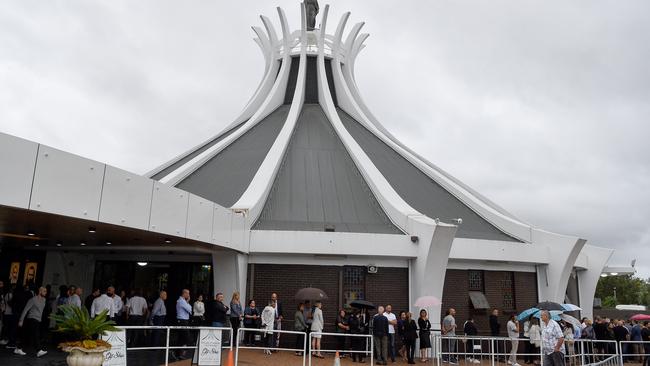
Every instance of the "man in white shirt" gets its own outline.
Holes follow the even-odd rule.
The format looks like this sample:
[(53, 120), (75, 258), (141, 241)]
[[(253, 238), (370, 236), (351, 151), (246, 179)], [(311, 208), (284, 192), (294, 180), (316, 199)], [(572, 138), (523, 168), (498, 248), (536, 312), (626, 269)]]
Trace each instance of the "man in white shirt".
[(395, 363), (396, 352), (395, 345), (395, 327), (397, 323), (396, 315), (392, 311), (392, 305), (388, 304), (385, 308), (384, 316), (388, 319), (388, 329), (389, 333), (388, 338), (388, 353), (390, 357), (392, 362)]
[(91, 306), (91, 310), (90, 314), (91, 318), (95, 317), (105, 310), (107, 311), (107, 317), (111, 319), (115, 317), (115, 304), (114, 300), (105, 293), (103, 293), (98, 297), (94, 299)]
[(112, 285), (107, 288), (107, 296), (111, 298), (114, 302), (114, 314), (115, 315), (111, 316), (111, 320), (115, 321), (117, 323), (123, 311), (124, 305), (123, 301), (122, 301), (121, 297), (115, 294), (115, 289)]
[[(127, 318), (128, 325), (135, 326), (139, 326), (143, 325), (148, 311), (148, 305), (146, 300), (140, 295), (140, 291), (136, 291), (132, 297), (127, 300), (126, 308)], [(130, 339), (132, 342), (131, 346), (138, 345), (143, 336), (141, 331), (135, 330), (133, 333), (133, 337)]]
[(80, 309), (82, 305), (81, 300), (81, 296), (84, 290), (80, 287), (75, 287), (75, 289), (73, 293), (69, 296), (67, 302), (71, 305), (75, 306)]
[(564, 339), (564, 335), (558, 323), (551, 318), (549, 311), (544, 310), (541, 312), (542, 328), (542, 351), (544, 359), (543, 364), (547, 365), (564, 366), (565, 364), (564, 360), (565, 354)]

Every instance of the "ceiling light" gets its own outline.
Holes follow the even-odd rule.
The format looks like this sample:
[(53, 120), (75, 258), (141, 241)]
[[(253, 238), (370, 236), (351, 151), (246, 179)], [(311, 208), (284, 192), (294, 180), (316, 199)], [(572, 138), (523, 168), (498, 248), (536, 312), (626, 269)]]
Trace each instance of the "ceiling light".
[(616, 272), (612, 272), (611, 274), (612, 276), (616, 276), (619, 274)]
[(92, 227), (89, 227), (88, 232), (91, 233), (96, 233), (96, 228)]
[(602, 277), (604, 277), (602, 278), (609, 276), (605, 273), (604, 273), (600, 275)]
[(35, 236), (35, 233), (31, 231), (30, 231), (26, 234), (29, 236)]
[(106, 245), (111, 245), (112, 244), (109, 240), (108, 242), (107, 240)]
[(142, 267), (147, 266), (148, 262), (137, 262), (137, 265)]
[(170, 244), (172, 241), (170, 239), (166, 239), (163, 241), (167, 244)]
[(86, 243), (85, 242), (81, 242), (80, 245), (82, 246), (86, 246)]
[(41, 246), (37, 243), (33, 245), (36, 247), (38, 247)]
[(62, 243), (61, 242), (57, 242), (56, 245), (57, 247), (61, 247), (62, 245)]

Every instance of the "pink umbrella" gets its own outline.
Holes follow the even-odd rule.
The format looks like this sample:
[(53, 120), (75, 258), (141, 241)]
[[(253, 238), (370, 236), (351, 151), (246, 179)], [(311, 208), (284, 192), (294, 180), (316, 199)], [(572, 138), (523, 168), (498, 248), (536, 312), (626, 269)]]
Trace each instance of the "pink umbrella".
[(642, 314), (637, 314), (629, 318), (631, 319), (629, 320), (640, 321), (650, 320), (650, 315)]
[(423, 296), (419, 298), (418, 298), (415, 303), (414, 305), (419, 308), (424, 308), (432, 306), (437, 306), (442, 304), (442, 302), (437, 298), (433, 296)]

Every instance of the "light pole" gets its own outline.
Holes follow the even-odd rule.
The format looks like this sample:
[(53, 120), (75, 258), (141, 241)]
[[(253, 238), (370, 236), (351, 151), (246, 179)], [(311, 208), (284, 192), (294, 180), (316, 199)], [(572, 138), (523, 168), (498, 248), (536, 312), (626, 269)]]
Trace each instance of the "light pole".
[(613, 287), (613, 292), (615, 302), (617, 300), (616, 287)]

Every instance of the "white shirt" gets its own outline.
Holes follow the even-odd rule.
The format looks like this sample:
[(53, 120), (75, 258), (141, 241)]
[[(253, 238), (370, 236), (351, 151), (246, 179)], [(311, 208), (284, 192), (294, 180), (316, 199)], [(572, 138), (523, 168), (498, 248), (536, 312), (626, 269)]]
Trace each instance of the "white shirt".
[(120, 296), (114, 295), (112, 299), (113, 299), (114, 303), (115, 314), (122, 314), (123, 308), (124, 308), (124, 304)]
[(384, 316), (388, 319), (389, 323), (388, 327), (389, 333), (390, 334), (394, 334), (395, 332), (395, 330), (394, 325), (393, 325), (389, 322), (394, 321), (396, 321), (396, 317), (395, 314), (386, 312), (385, 311)]
[(104, 310), (108, 310), (108, 317), (111, 318), (116, 314), (115, 307), (115, 303), (113, 299), (109, 297), (105, 294), (102, 295), (94, 299), (91, 306), (91, 317), (93, 318)]
[(127, 304), (126, 305), (128, 309), (128, 315), (141, 316), (146, 313), (148, 305), (146, 301), (143, 297), (137, 296), (133, 296), (127, 300)]
[(76, 294), (74, 294), (70, 296), (67, 301), (68, 304), (73, 305), (79, 308), (81, 308), (81, 301), (80, 297)]
[(203, 302), (201, 301), (195, 301), (194, 305), (193, 306), (193, 315), (199, 317), (200, 317), (204, 316), (205, 312), (205, 307)]

